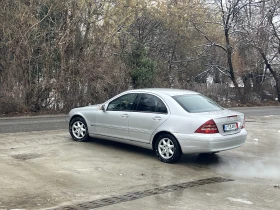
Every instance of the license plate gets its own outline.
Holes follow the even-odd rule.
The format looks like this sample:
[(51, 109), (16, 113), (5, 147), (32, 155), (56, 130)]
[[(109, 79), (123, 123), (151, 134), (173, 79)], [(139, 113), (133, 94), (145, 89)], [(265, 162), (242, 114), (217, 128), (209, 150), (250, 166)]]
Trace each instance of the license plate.
[(223, 125), (223, 128), (224, 132), (234, 131), (238, 129), (238, 124), (236, 123), (232, 123), (234, 124), (229, 124)]

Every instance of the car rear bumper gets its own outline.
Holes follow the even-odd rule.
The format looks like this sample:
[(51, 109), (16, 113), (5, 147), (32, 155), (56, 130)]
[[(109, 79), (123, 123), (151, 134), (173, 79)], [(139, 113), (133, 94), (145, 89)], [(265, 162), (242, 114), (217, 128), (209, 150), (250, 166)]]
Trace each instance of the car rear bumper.
[(175, 133), (173, 134), (177, 139), (181, 147), (182, 151), (185, 154), (198, 153), (206, 153), (217, 152), (221, 151), (228, 150), (242, 146), (245, 142), (247, 135), (246, 129), (242, 129), (239, 133), (224, 136), (220, 134), (181, 134)]

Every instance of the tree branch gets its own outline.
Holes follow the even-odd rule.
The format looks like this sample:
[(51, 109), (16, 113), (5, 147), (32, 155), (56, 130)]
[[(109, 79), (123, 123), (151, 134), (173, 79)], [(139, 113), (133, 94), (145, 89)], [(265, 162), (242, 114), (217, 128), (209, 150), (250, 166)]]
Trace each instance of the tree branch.
[(33, 25), (28, 29), (24, 35), (24, 38), (30, 30), (39, 24), (48, 17), (49, 14), (51, 10), (53, 5), (51, 5), (46, 15), (39, 21)]

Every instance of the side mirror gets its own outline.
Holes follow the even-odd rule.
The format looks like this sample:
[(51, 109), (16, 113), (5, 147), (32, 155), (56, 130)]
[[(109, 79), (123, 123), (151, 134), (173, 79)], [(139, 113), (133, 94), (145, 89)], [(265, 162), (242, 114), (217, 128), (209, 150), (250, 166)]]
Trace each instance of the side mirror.
[(103, 110), (105, 112), (106, 111), (105, 106), (103, 103), (101, 106), (101, 110)]

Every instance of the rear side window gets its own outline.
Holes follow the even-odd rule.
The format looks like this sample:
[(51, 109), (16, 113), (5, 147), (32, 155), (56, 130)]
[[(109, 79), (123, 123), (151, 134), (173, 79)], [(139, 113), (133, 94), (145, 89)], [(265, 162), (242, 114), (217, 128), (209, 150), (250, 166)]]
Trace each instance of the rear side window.
[(141, 94), (141, 96), (137, 106), (137, 111), (146, 112), (166, 113), (167, 113), (167, 109), (165, 105), (162, 101), (162, 100), (157, 97), (153, 95), (147, 94)]
[(204, 96), (197, 94), (193, 94), (195, 95), (187, 95), (173, 96), (173, 97), (177, 103), (178, 103), (187, 111), (191, 113), (207, 112), (223, 110), (223, 108), (216, 103), (210, 99)]

